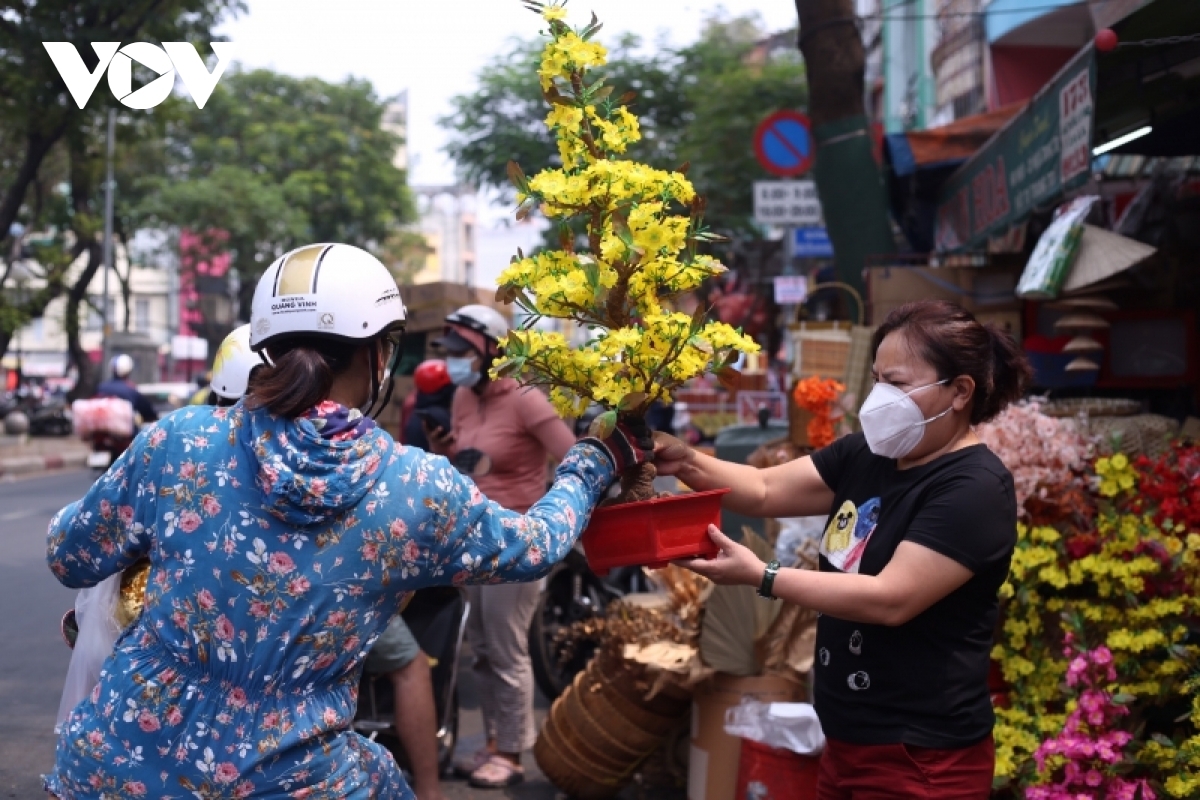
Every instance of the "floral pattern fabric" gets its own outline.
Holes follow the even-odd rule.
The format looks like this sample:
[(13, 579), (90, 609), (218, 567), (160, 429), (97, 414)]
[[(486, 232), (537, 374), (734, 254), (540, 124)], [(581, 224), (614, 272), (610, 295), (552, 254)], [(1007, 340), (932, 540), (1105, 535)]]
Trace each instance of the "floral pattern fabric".
[(350, 730), (363, 659), (408, 592), (434, 585), (536, 580), (569, 551), (613, 477), (612, 463), (601, 448), (581, 442), (563, 459), (549, 494), (522, 516), (485, 499), (447, 460), (396, 444), (386, 432), (355, 420), (337, 421), (337, 408), (292, 422), (240, 405), (225, 409), (183, 408), (143, 433), (82, 500), (59, 511), (49, 526), (48, 563), (60, 581), (70, 587), (89, 587), (146, 556), (152, 564), (144, 612), (120, 637), (90, 697), (77, 706), (60, 730), (55, 771), (46, 777), (46, 788), (64, 800), (135, 798), (230, 800), (246, 798), (413, 798), (390, 754)]

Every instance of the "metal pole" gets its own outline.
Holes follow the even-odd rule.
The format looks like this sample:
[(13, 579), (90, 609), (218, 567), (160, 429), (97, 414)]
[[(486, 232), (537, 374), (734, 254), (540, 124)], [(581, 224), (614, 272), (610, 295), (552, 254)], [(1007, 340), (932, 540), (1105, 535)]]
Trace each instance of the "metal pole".
[(101, 365), (102, 375), (108, 370), (111, 326), (109, 299), (109, 274), (112, 267), (113, 253), (113, 230), (114, 186), (113, 163), (115, 140), (115, 110), (108, 111), (106, 174), (103, 248), (102, 315), (103, 326), (102, 335), (102, 356)]

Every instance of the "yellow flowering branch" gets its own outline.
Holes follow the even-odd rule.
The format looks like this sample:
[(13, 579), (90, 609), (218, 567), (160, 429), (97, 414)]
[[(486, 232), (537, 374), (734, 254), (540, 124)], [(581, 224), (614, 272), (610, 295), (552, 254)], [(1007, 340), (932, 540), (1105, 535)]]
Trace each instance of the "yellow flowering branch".
[[(538, 72), (549, 111), (545, 123), (556, 139), (561, 165), (528, 178), (516, 163), (509, 164), (509, 176), (517, 190), (519, 220), (536, 210), (564, 226), (561, 248), (527, 256), (520, 251), (499, 278), (498, 300), (517, 304), (534, 318), (567, 319), (593, 331), (593, 341), (573, 348), (564, 336), (532, 330), (514, 331), (503, 343), (506, 358), (495, 366), (493, 375), (551, 387), (551, 399), (561, 416), (578, 416), (593, 402), (608, 409), (598, 422), (598, 433), (615, 424), (619, 414), (641, 417), (655, 400), (669, 401), (675, 388), (708, 371), (729, 380), (737, 354), (758, 352), (756, 342), (725, 324), (706, 321), (703, 310), (692, 316), (669, 310), (670, 301), (726, 270), (716, 259), (697, 253), (697, 244), (718, 239), (703, 227), (703, 203), (686, 177), (686, 169), (664, 171), (621, 157), (641, 136), (639, 119), (629, 110), (633, 92), (613, 100), (613, 89), (593, 73), (607, 64), (607, 51), (593, 39), (602, 27), (595, 15), (582, 29), (568, 26), (565, 0), (523, 0), (548, 23), (548, 37)], [(572, 219), (584, 220), (587, 250), (578, 251), (566, 225)]]

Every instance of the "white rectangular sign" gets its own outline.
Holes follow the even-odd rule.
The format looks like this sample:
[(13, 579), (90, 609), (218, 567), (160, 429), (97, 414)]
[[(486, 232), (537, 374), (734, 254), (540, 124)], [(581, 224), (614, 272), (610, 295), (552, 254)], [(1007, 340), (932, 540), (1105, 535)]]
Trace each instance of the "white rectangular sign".
[(822, 210), (814, 180), (755, 181), (754, 186), (754, 212), (756, 221), (764, 225), (810, 227), (820, 227), (824, 224)]
[(785, 276), (775, 276), (774, 281), (774, 295), (776, 304), (780, 305), (799, 304), (807, 301), (807, 276), (787, 275)]

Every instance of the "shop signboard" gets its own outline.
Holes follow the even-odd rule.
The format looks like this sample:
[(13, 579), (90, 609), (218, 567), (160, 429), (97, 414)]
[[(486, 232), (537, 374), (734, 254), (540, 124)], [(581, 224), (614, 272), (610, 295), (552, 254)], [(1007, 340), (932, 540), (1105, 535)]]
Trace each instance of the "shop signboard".
[(1026, 107), (984, 145), (979, 152), (953, 174), (940, 189), (936, 226), (936, 247), (941, 253), (984, 248), (989, 238), (1002, 235), (1012, 225), (1023, 220), (1032, 210), (1087, 182), (1090, 170), (1096, 72), (1093, 47), (1083, 48), (1030, 102)]
[(794, 232), (794, 255), (798, 257), (821, 258), (831, 258), (834, 254), (833, 247), (826, 228), (820, 227), (816, 228), (796, 228)]

